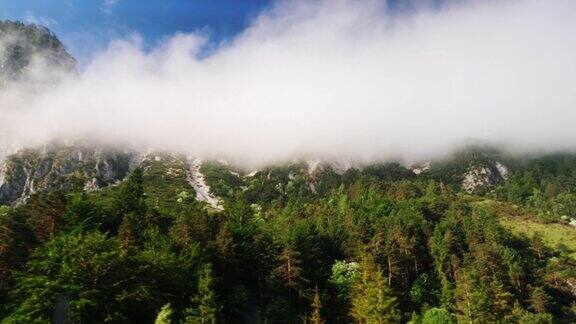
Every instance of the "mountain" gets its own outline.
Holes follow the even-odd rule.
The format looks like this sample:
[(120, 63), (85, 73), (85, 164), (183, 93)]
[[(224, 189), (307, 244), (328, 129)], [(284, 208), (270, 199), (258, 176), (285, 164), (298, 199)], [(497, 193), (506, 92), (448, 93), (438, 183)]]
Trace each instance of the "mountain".
[(135, 157), (133, 153), (111, 149), (92, 148), (54, 145), (48, 145), (40, 149), (23, 149), (8, 157), (0, 170), (0, 204), (12, 204), (25, 201), (32, 194), (40, 191), (61, 190), (93, 190), (123, 180), (129, 172), (131, 159)]
[(33, 24), (25, 24), (15, 21), (0, 21), (0, 87), (8, 85), (12, 82), (19, 81), (32, 77), (28, 74), (34, 69), (41, 69), (45, 76), (47, 71), (62, 73), (73, 73), (76, 68), (76, 62), (72, 56), (67, 52), (65, 47), (55, 35), (51, 31), (44, 27)]
[[(3, 323), (69, 322), (74, 323), (301, 323), (576, 323), (576, 154), (570, 152), (535, 155), (514, 155), (493, 147), (469, 146), (445, 157), (410, 165), (391, 160), (364, 164), (355, 161), (314, 159), (289, 161), (249, 171), (222, 160), (203, 160), (186, 154), (129, 149), (68, 141), (50, 143), (34, 148), (17, 148), (0, 161), (0, 318)], [(53, 34), (41, 27), (3, 21), (2, 74), (6, 85), (29, 81), (27, 72), (38, 58), (66, 71), (73, 71), (73, 61)], [(5, 36), (9, 29), (17, 36)]]
[(446, 158), (426, 163), (424, 168), (418, 168), (419, 175), (427, 177), (443, 183), (459, 186), (468, 193), (480, 193), (488, 191), (505, 182), (510, 174), (510, 166), (515, 164), (515, 158), (498, 149), (491, 147), (475, 145), (471, 145), (453, 154)]
[[(122, 180), (129, 171), (128, 163), (131, 155), (114, 149), (104, 148), (68, 146), (47, 143), (39, 149), (19, 148), (16, 144), (0, 138), (0, 204), (12, 204), (25, 201), (34, 192), (58, 189), (69, 190), (78, 186), (87, 189), (93, 189)], [(30, 92), (37, 85), (57, 83), (61, 75), (72, 75), (76, 69), (76, 61), (67, 51), (65, 47), (53, 33), (45, 27), (13, 21), (0, 21), (0, 89), (16, 84), (24, 84)], [(6, 152), (15, 154), (6, 156)]]
[[(78, 187), (89, 189), (99, 188), (122, 180), (128, 173), (128, 165), (136, 166), (134, 162), (130, 163), (131, 156), (144, 155), (136, 152), (125, 153), (109, 148), (51, 144), (35, 150), (27, 148), (19, 151), (7, 143), (0, 151), (0, 204), (12, 204), (24, 201), (33, 193), (44, 190), (67, 189)], [(414, 168), (413, 172), (403, 165), (391, 163), (363, 166), (353, 161), (335, 160), (331, 161), (309, 160), (307, 166), (297, 161), (288, 167), (290, 174), (281, 176), (284, 166), (262, 170), (252, 177), (254, 179), (267, 172), (269, 177), (277, 173), (279, 184), (282, 188), (295, 177), (309, 184), (309, 188), (312, 192), (327, 190), (315, 179), (327, 174), (334, 179), (352, 169), (363, 169), (364, 173), (372, 174), (387, 180), (405, 178), (416, 176), (433, 179), (449, 185), (460, 186), (469, 192), (484, 191), (495, 187), (506, 179), (507, 168), (491, 151), (470, 148), (442, 161), (435, 161), (426, 168)], [(46, 28), (32, 24), (27, 25), (19, 22), (0, 21), (0, 84), (8, 85), (15, 82), (28, 81), (29, 74), (40, 62), (43, 68), (72, 74), (75, 69), (75, 61), (55, 35)], [(207, 202), (214, 207), (219, 206), (217, 197), (207, 191), (199, 162), (189, 161), (190, 179), (199, 195), (199, 199)], [(227, 186), (222, 179), (212, 180), (216, 194), (227, 195), (232, 189), (222, 190)], [(17, 152), (9, 157), (4, 157), (3, 151)], [(240, 177), (234, 184), (246, 181)], [(207, 167), (209, 173), (215, 171)]]

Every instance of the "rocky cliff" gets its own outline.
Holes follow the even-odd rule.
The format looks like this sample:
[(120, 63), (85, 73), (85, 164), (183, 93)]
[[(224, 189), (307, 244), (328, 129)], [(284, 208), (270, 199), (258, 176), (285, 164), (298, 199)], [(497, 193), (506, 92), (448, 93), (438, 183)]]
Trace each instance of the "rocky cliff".
[(6, 158), (0, 170), (0, 204), (14, 204), (25, 200), (36, 191), (58, 189), (66, 190), (82, 188), (86, 190), (92, 190), (123, 180), (130, 170), (130, 164), (134, 154), (130, 152), (111, 149), (93, 148), (69, 146), (49, 146), (38, 149), (25, 149)]

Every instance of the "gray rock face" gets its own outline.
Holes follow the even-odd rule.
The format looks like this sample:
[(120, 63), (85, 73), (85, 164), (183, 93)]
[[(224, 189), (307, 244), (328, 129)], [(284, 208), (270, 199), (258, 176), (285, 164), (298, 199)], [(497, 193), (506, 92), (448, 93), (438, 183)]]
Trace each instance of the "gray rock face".
[(213, 194), (210, 190), (210, 188), (205, 181), (204, 176), (200, 171), (202, 163), (201, 159), (195, 159), (189, 158), (189, 171), (187, 176), (187, 180), (194, 189), (196, 193), (196, 199), (207, 203), (213, 208), (218, 211), (224, 210), (224, 207), (222, 205), (221, 199)]
[(125, 178), (130, 169), (130, 163), (133, 153), (110, 149), (88, 148), (69, 146), (51, 146), (36, 150), (26, 149), (7, 157), (0, 171), (0, 204), (15, 204), (26, 200), (29, 196), (37, 191), (59, 189), (67, 190), (76, 188), (87, 190), (93, 190), (116, 182)]
[(464, 175), (464, 178), (462, 182), (462, 188), (467, 192), (472, 193), (481, 190), (489, 189), (506, 180), (508, 176), (508, 168), (500, 162), (495, 162), (490, 164), (478, 165), (472, 165)]

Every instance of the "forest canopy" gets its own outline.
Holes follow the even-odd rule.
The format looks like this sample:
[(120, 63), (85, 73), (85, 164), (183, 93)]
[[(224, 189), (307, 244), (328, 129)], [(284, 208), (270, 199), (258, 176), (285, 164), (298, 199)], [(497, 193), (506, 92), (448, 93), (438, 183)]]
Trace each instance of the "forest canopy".
[(561, 216), (574, 215), (571, 184), (576, 157), (568, 156), (532, 160), (519, 166), (509, 180), (483, 192), (469, 194), (442, 180), (451, 176), (432, 172), (418, 177), (398, 164), (382, 164), (339, 174), (327, 167), (311, 174), (303, 163), (272, 167), (246, 177), (217, 162), (203, 163), (202, 170), (225, 209), (217, 210), (195, 199), (195, 191), (185, 180), (186, 174), (177, 172), (177, 159), (145, 162), (118, 185), (91, 192), (56, 190), (34, 194), (24, 204), (0, 208), (1, 315), (6, 323), (50, 322), (64, 319), (80, 323), (122, 322), (195, 323), (299, 323), (403, 323), (538, 323), (573, 322), (576, 318), (576, 261), (573, 245), (551, 246), (543, 234), (512, 231), (508, 222), (528, 222), (569, 227)]

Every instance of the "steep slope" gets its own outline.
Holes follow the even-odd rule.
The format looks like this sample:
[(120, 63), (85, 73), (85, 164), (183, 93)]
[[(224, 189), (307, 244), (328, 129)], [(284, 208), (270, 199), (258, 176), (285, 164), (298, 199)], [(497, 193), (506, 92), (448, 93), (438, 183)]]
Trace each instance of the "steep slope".
[(511, 158), (499, 150), (491, 147), (481, 146), (470, 146), (455, 153), (449, 157), (441, 160), (435, 160), (416, 166), (413, 170), (418, 176), (427, 179), (432, 179), (465, 191), (469, 193), (482, 193), (493, 189), (498, 185), (504, 183), (508, 178), (510, 171)]
[(68, 190), (76, 188), (81, 188), (85, 190), (91, 190), (108, 185), (123, 179), (129, 172), (132, 153), (113, 149), (92, 148), (69, 146), (47, 146), (40, 149), (26, 149), (8, 157), (0, 169), (0, 204), (13, 204), (24, 201), (32, 194), (39, 191), (57, 189)]
[[(52, 73), (42, 73), (43, 76), (48, 76), (48, 80), (42, 81), (50, 81), (59, 73), (71, 73), (75, 71), (76, 63), (73, 57), (67, 52), (65, 47), (51, 31), (44, 27), (33, 24), (26, 25), (20, 22), (6, 21), (0, 21), (0, 87), (7, 85), (11, 82), (21, 80), (32, 76), (27, 74), (34, 69), (42, 69), (42, 72), (54, 72)], [(37, 73), (34, 77), (38, 77)]]
[(485, 190), (493, 188), (498, 184), (506, 180), (508, 173), (508, 168), (500, 162), (497, 161), (492, 163), (472, 164), (464, 175), (464, 179), (462, 181), (462, 188), (467, 192), (472, 193), (479, 190)]
[[(36, 92), (46, 86), (50, 87), (59, 82), (62, 77), (73, 75), (76, 70), (76, 60), (67, 52), (65, 47), (51, 31), (44, 27), (33, 24), (25, 24), (19, 21), (0, 21), (0, 95), (8, 88), (14, 86), (20, 86), (20, 90), (28, 92)], [(9, 134), (4, 129), (0, 129), (0, 166), (7, 156), (15, 153), (22, 147), (18, 140)], [(7, 108), (0, 106), (0, 114)]]
[(224, 209), (221, 203), (220, 199), (211, 192), (210, 187), (205, 180), (204, 175), (201, 171), (202, 161), (199, 159), (189, 159), (189, 170), (188, 174), (187, 179), (189, 183), (194, 189), (196, 193), (196, 199), (207, 203), (213, 208), (218, 211), (220, 211)]

